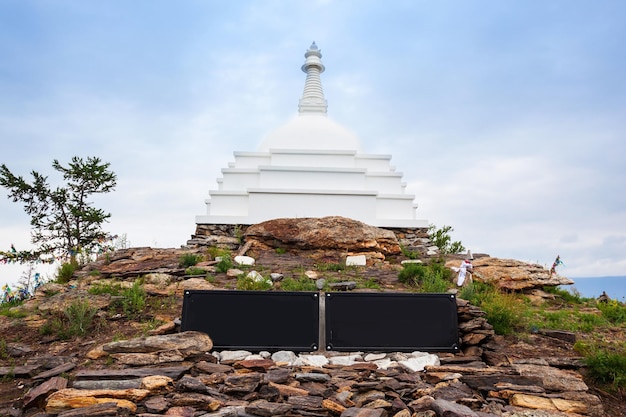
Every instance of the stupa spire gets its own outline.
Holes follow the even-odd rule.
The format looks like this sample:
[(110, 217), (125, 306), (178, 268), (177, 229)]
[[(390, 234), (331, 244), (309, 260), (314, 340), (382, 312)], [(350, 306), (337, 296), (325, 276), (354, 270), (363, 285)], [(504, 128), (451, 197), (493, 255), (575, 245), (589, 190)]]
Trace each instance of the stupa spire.
[(301, 68), (303, 72), (307, 73), (303, 94), (299, 102), (299, 113), (327, 113), (327, 101), (325, 100), (321, 82), (320, 75), (326, 69), (321, 61), (322, 55), (314, 41), (304, 55), (306, 59), (304, 64)]

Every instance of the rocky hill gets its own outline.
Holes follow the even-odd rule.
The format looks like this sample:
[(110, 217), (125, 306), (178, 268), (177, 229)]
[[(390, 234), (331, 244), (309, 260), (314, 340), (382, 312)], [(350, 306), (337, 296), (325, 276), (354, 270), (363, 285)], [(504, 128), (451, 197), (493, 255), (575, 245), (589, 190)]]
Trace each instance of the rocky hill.
[[(336, 288), (355, 291), (412, 291), (397, 279), (402, 260), (408, 260), (393, 236), (376, 230), (359, 230), (357, 223), (347, 227), (358, 238), (346, 239), (346, 229), (334, 236), (317, 224), (318, 233), (305, 239), (294, 232), (285, 235), (286, 225), (256, 227), (229, 244), (235, 255), (249, 255), (243, 263), (222, 272), (214, 252), (198, 242), (182, 249), (129, 248), (112, 253), (76, 271), (72, 280), (65, 284), (48, 283), (39, 290), (34, 298), (0, 316), (0, 416), (103, 416), (124, 415), (153, 416), (341, 416), (345, 417), (476, 416), (619, 416), (625, 411), (618, 400), (587, 385), (581, 360), (572, 347), (577, 334), (539, 330), (521, 337), (496, 335), (479, 308), (457, 298), (461, 353), (301, 352), (215, 351), (209, 334), (177, 331), (185, 289), (235, 289), (239, 277), (254, 270), (271, 279), (275, 291), (289, 278), (344, 283)], [(474, 279), (489, 281), (506, 290), (524, 291), (538, 302), (552, 295), (542, 292), (543, 286), (567, 284), (568, 279), (554, 275), (540, 266), (479, 255), (475, 261)], [(356, 255), (365, 255), (366, 265), (340, 270), (323, 267)], [(181, 260), (195, 254), (203, 258), (192, 267), (181, 266)], [(426, 241), (420, 259), (428, 263)], [(455, 266), (459, 260), (452, 257), (448, 265)], [(142, 304), (136, 294), (144, 294)]]

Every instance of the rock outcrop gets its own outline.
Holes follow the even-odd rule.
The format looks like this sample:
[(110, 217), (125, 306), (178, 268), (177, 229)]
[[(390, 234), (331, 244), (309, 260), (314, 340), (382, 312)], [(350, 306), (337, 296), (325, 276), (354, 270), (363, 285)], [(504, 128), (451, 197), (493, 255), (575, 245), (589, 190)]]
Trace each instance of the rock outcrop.
[(391, 231), (367, 225), (361, 222), (342, 217), (336, 217), (321, 218), (277, 219), (264, 222), (248, 227), (244, 235), (245, 241), (254, 241), (253, 245), (262, 245), (262, 247), (305, 250), (327, 250), (342, 251), (354, 253), (369, 252), (379, 252), (385, 255), (392, 255), (401, 253), (401, 249), (395, 234)]
[[(172, 416), (235, 417), (278, 416), (336, 417), (439, 417), (604, 416), (600, 399), (591, 393), (578, 371), (582, 364), (572, 351), (573, 338), (538, 331), (502, 353), (503, 338), (495, 335), (482, 310), (457, 297), (460, 353), (312, 352), (280, 352), (214, 351), (210, 335), (197, 332), (177, 333), (175, 315), (160, 321), (166, 323), (148, 332), (151, 336), (112, 341), (113, 337), (60, 343), (41, 355), (36, 344), (48, 344), (52, 339), (34, 337), (35, 343), (7, 343), (0, 357), (0, 379), (15, 378), (15, 391), (24, 390), (10, 406), (0, 400), (0, 415), (23, 416)], [(343, 218), (333, 217), (322, 219), (279, 219), (246, 228), (239, 237), (227, 236), (238, 230), (224, 230), (223, 240), (236, 249), (245, 240), (245, 248), (260, 255), (256, 262), (241, 263), (242, 274), (259, 265), (277, 286), (292, 267), (311, 280), (322, 280), (315, 271), (305, 271), (304, 266), (313, 268), (317, 263), (301, 255), (306, 251), (330, 251), (341, 253), (332, 259), (345, 260), (347, 255), (366, 255), (367, 263), (356, 267), (360, 278), (382, 283), (380, 291), (397, 291), (397, 274), (402, 254), (395, 233)], [(90, 299), (104, 327), (124, 320), (123, 314), (108, 313), (115, 297), (90, 293), (90, 287), (119, 285), (126, 289), (141, 276), (144, 290), (163, 304), (179, 299), (185, 289), (234, 288), (232, 274), (216, 272), (215, 261), (203, 261), (194, 267), (193, 277), (179, 263), (186, 253), (205, 254), (204, 245), (214, 240), (197, 237), (198, 246), (176, 249), (131, 248), (119, 251), (83, 268), (69, 285), (47, 284), (35, 297), (14, 310), (14, 314), (29, 314), (19, 325), (29, 329), (41, 328), (45, 315), (60, 314), (74, 299)], [(547, 286), (573, 283), (537, 265), (485, 256), (475, 260), (474, 280), (494, 283), (501, 290), (527, 291)], [(539, 352), (533, 345), (549, 338), (556, 347), (549, 352)], [(385, 262), (384, 267), (373, 268), (370, 259), (384, 261), (387, 256), (399, 262)], [(428, 242), (416, 235), (414, 245), (424, 244), (424, 255), (429, 256)], [(0, 315), (0, 328), (16, 325), (8, 318)], [(288, 257), (276, 251), (276, 247), (290, 252)], [(133, 334), (141, 333), (139, 321)], [(321, 267), (319, 274), (330, 274)], [(447, 265), (458, 266), (456, 259)], [(271, 258), (271, 263), (257, 262)]]
[[(472, 261), (474, 271), (472, 277), (474, 281), (490, 283), (502, 290), (509, 291), (521, 291), (526, 292), (535, 289), (541, 289), (546, 286), (573, 285), (573, 281), (557, 274), (550, 274), (549, 270), (538, 264), (532, 264), (510, 259), (503, 259), (484, 256)], [(450, 260), (445, 265), (449, 267), (458, 267), (460, 261), (456, 260)]]

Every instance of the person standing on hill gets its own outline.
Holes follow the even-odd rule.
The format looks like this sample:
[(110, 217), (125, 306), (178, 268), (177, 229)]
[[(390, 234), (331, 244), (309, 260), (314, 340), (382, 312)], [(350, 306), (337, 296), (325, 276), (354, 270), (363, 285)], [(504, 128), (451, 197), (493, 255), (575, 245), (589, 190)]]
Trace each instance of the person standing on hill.
[(471, 273), (473, 269), (473, 266), (469, 259), (465, 259), (461, 264), (459, 268), (458, 267), (457, 285), (458, 287), (462, 287), (465, 282), (467, 273)]

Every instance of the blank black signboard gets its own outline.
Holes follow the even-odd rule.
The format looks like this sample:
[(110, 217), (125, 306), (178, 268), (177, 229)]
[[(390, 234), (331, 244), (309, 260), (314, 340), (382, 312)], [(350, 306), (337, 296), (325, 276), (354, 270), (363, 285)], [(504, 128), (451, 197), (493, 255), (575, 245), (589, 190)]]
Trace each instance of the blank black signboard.
[(311, 351), (318, 349), (319, 325), (319, 294), (311, 292), (227, 291), (189, 290), (184, 293), (181, 331), (194, 330), (204, 332), (212, 339), (215, 349), (276, 350)]
[(367, 350), (382, 351), (422, 351), (457, 352), (459, 348), (456, 297), (452, 294), (365, 293), (327, 293), (325, 300), (326, 350), (353, 351)]

